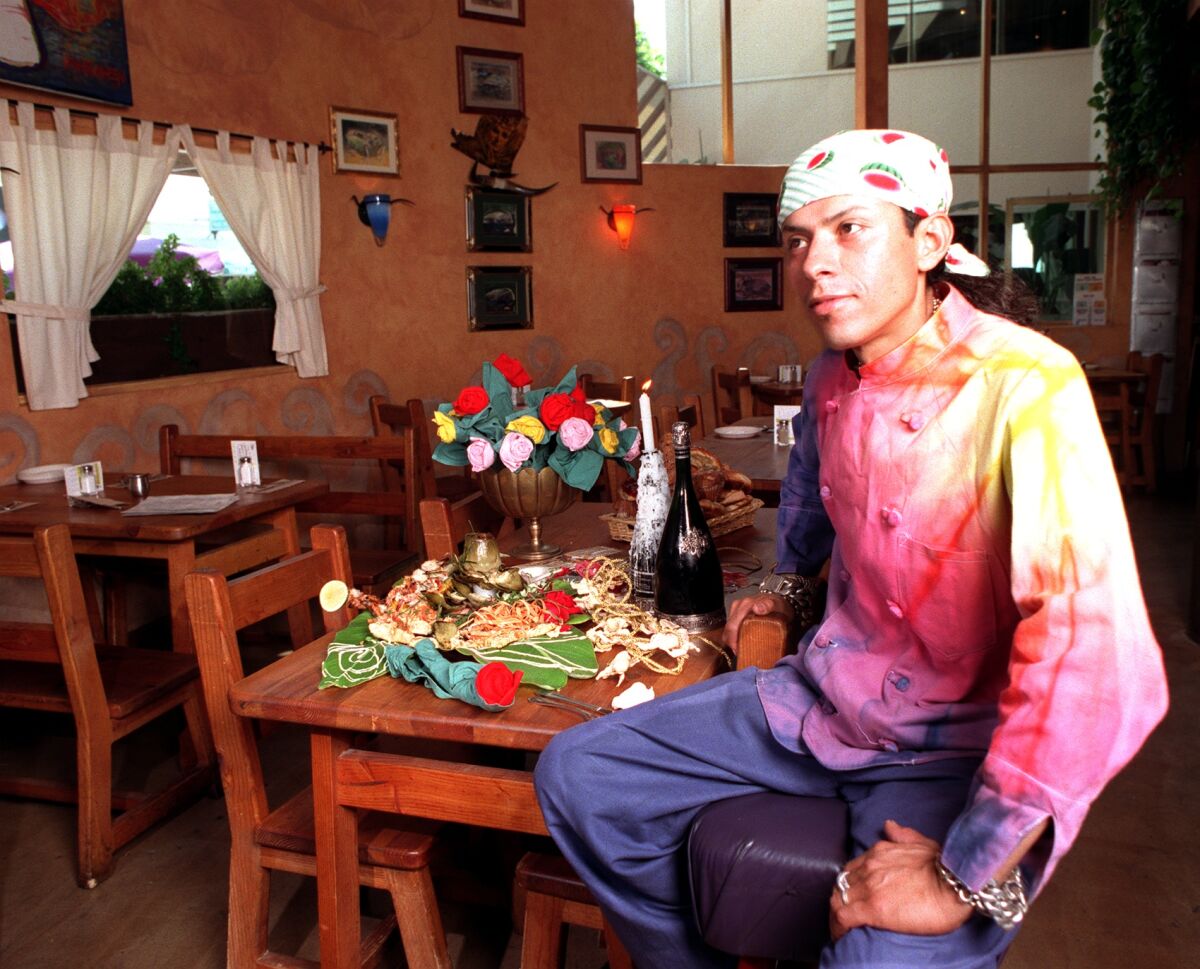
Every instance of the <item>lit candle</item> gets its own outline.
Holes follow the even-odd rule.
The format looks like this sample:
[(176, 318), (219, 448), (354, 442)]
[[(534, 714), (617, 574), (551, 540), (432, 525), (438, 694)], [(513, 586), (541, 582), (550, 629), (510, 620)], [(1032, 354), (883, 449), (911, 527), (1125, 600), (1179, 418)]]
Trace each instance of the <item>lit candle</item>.
[(651, 451), (655, 448), (649, 391), (652, 384), (652, 380), (647, 380), (642, 386), (642, 393), (639, 398), (643, 445), (643, 451)]

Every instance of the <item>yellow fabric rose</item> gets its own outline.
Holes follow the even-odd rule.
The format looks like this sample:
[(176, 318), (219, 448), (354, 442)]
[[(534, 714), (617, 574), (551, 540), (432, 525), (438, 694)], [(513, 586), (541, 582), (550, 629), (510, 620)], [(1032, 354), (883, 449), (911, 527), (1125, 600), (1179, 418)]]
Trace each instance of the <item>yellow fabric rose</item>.
[(602, 426), (606, 423), (602, 413), (604, 408), (604, 406), (600, 404), (592, 404), (595, 411), (593, 423), (596, 427)]
[(600, 443), (606, 452), (610, 454), (614, 453), (619, 443), (618, 433), (610, 428), (604, 427), (598, 433)]
[(546, 426), (538, 419), (530, 415), (526, 415), (514, 419), (507, 424), (505, 430), (509, 432), (515, 432), (523, 435), (530, 439), (535, 445), (542, 443), (546, 435)]
[(435, 411), (433, 415), (433, 421), (436, 426), (436, 434), (441, 441), (448, 444), (455, 442), (457, 435), (457, 430), (453, 420), (449, 415), (440, 411)]

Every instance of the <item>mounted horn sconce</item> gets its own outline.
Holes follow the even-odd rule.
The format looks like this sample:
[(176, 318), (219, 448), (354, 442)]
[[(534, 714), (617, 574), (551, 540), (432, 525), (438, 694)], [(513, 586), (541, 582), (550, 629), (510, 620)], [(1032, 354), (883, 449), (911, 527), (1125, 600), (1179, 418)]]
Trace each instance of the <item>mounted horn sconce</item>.
[(382, 246), (386, 240), (390, 219), (390, 207), (398, 203), (414, 206), (414, 202), (404, 198), (393, 199), (387, 194), (372, 194), (363, 196), (361, 201), (354, 195), (351, 199), (357, 204), (359, 220), (371, 229), (377, 246)]
[(643, 212), (654, 211), (653, 208), (639, 208), (632, 204), (615, 204), (611, 210), (606, 210), (602, 206), (600, 210), (606, 214), (608, 227), (617, 233), (620, 248), (626, 251), (629, 247), (636, 216)]

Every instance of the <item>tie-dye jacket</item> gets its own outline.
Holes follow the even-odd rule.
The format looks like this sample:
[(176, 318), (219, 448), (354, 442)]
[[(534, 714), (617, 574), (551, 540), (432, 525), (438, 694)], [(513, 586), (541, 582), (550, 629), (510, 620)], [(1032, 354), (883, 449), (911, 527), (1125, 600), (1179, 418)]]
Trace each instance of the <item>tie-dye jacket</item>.
[(831, 555), (828, 605), (823, 621), (803, 638), (796, 655), (759, 676), (759, 695), (776, 739), (837, 769), (985, 754), (967, 806), (942, 845), (945, 864), (975, 890), (993, 876), (1025, 835), (1049, 816), (1052, 840), (1039, 889), (1077, 835), (1091, 801), (1134, 754), (1165, 713), (1167, 696), (1161, 653), (1148, 621), (1120, 494), (1084, 374), (1072, 354), (1032, 330), (978, 311), (951, 287), (939, 311), (906, 343), (854, 373), (841, 353), (825, 352), (810, 372), (779, 512), (778, 571), (814, 574)]

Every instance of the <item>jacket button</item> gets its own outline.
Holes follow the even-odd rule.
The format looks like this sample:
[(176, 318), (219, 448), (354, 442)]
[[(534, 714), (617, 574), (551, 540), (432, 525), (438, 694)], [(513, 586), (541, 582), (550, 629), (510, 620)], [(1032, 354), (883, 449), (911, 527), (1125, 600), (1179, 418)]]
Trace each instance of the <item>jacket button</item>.
[(901, 619), (905, 616), (902, 607), (897, 603), (889, 599), (886, 604), (889, 610), (896, 618)]
[(831, 488), (827, 485), (822, 485), (819, 490), (819, 494), (822, 499), (826, 499), (831, 498), (832, 492)]
[(839, 573), (840, 581), (846, 582), (850, 581), (851, 577), (850, 573), (847, 570), (843, 569)]
[(839, 403), (835, 400), (827, 400), (824, 405), (826, 412), (831, 414), (836, 413), (839, 409)]
[(915, 432), (919, 430), (924, 426), (925, 420), (924, 416), (919, 412), (915, 412), (907, 417), (906, 422), (911, 430)]
[(907, 691), (910, 685), (910, 679), (904, 675), (895, 673), (895, 671), (889, 671), (887, 678), (899, 692), (903, 692)]
[(830, 642), (829, 638), (824, 634), (819, 634), (814, 638), (813, 645), (819, 648), (824, 648), (828, 646)]
[(836, 715), (837, 711), (836, 707), (827, 698), (822, 697), (820, 701), (820, 707), (825, 714), (831, 716)]
[(883, 749), (890, 752), (898, 752), (898, 746), (895, 741), (888, 739), (881, 739), (879, 742), (879, 746)]
[(881, 517), (886, 524), (891, 527), (897, 527), (902, 523), (903, 517), (899, 510), (891, 506), (885, 506), (881, 511)]

